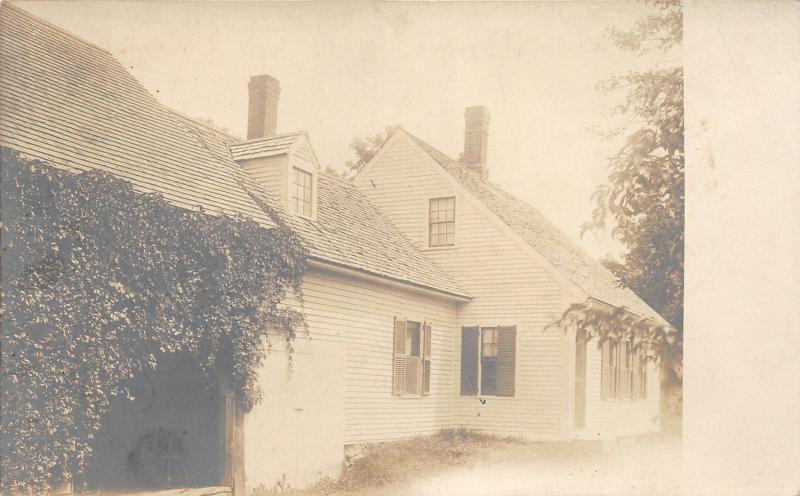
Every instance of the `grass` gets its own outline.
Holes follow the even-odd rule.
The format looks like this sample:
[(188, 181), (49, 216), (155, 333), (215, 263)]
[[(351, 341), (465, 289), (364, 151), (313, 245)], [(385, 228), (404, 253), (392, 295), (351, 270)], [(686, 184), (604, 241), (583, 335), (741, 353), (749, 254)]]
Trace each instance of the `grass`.
[(290, 487), (283, 481), (278, 483), (272, 488), (261, 487), (254, 490), (250, 496), (292, 496), (331, 495), (369, 488), (378, 488), (392, 483), (410, 480), (449, 467), (461, 464), (469, 457), (486, 448), (519, 443), (515, 439), (498, 437), (464, 430), (443, 430), (435, 435), (415, 438), (407, 440), (363, 445), (361, 450), (346, 457), (344, 471), (339, 479), (325, 478), (306, 490), (298, 490)]

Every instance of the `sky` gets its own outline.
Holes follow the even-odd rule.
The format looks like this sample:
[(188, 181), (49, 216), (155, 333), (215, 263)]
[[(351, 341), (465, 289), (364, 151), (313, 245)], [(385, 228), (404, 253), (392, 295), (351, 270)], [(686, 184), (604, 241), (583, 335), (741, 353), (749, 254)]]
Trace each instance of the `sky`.
[(354, 154), (348, 147), (354, 137), (373, 134), (390, 125), (402, 125), (406, 130), (456, 159), (463, 147), (464, 108), (475, 105), (488, 105), (491, 116), (488, 157), (490, 179), (534, 206), (595, 257), (623, 252), (607, 231), (580, 236), (580, 226), (591, 218), (593, 189), (607, 179), (607, 159), (619, 146), (619, 141), (602, 139), (602, 134), (620, 122), (610, 111), (623, 95), (605, 95), (594, 89), (598, 80), (671, 62), (663, 54), (637, 57), (612, 47), (605, 35), (610, 26), (628, 27), (648, 10), (633, 2), (435, 3), (109, 2), (15, 2), (18, 6), (110, 51), (160, 102), (191, 117), (207, 118), (238, 136), (246, 135), (247, 81), (253, 75), (269, 73), (281, 81), (278, 132), (306, 130), (322, 166), (341, 169)]

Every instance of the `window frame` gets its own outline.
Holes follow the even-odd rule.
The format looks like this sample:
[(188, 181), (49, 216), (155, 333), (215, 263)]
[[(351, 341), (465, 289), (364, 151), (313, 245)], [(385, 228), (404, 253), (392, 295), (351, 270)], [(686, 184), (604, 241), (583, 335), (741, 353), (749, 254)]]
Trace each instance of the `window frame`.
[[(427, 248), (432, 249), (443, 249), (455, 247), (457, 242), (456, 224), (457, 200), (455, 195), (448, 196), (432, 197), (427, 199), (426, 218), (426, 230)], [(434, 212), (433, 208), (434, 202), (448, 201), (446, 200), (452, 200), (452, 210), (446, 209), (442, 210), (438, 208), (435, 212), (439, 214), (444, 211), (446, 217), (447, 212), (452, 212), (452, 220), (432, 220)], [(437, 225), (437, 237), (445, 236), (445, 244), (433, 243), (433, 226)], [(439, 226), (450, 226), (452, 224), (452, 233), (447, 232), (447, 228), (445, 227), (445, 232), (438, 231)], [(447, 237), (452, 234), (452, 240), (448, 244)]]
[[(393, 387), (392, 395), (401, 398), (424, 398), (430, 396), (430, 381), (432, 354), (432, 342), (433, 326), (430, 321), (420, 318), (408, 318), (396, 316), (394, 320), (395, 326), (394, 332), (396, 337), (398, 323), (403, 321), (403, 335), (404, 339), (402, 361), (404, 367), (402, 389), (398, 392), (395, 388), (394, 381), (398, 380), (393, 371)], [(407, 368), (411, 359), (417, 360), (416, 371), (417, 377), (419, 377), (418, 388), (417, 392), (408, 390)], [(414, 339), (409, 337), (409, 332), (413, 329), (418, 337), (417, 343), (418, 345), (417, 354), (412, 354)], [(394, 359), (393, 368), (397, 364), (397, 342), (394, 344)]]
[[(299, 216), (307, 218), (313, 218), (314, 214), (315, 200), (314, 172), (305, 169), (296, 165), (291, 165), (291, 179), (289, 183), (289, 197), (292, 211)], [(301, 187), (298, 181), (298, 177), (307, 178), (308, 183), (303, 182), (302, 191), (308, 194), (308, 199), (302, 198), (298, 196)], [(297, 207), (302, 202), (303, 207), (308, 206), (308, 212), (303, 208), (302, 210)]]
[[(465, 397), (482, 397), (505, 398), (513, 398), (517, 395), (513, 384), (511, 394), (497, 394), (498, 385), (497, 387), (500, 359), (499, 355), (500, 337), (501, 330), (513, 333), (513, 364), (511, 381), (515, 384), (516, 380), (517, 358), (517, 325), (496, 325), (494, 326), (461, 326), (462, 337), (465, 329), (476, 329), (478, 333), (477, 338), (478, 342), (476, 367), (475, 376), (476, 383), (475, 390), (475, 394), (464, 393), (463, 388), (463, 365), (459, 366), (459, 371), (461, 378), (462, 387), (459, 392), (460, 396)], [(490, 361), (495, 364), (495, 384), (493, 389), (488, 393), (484, 387), (484, 360)], [(493, 351), (490, 356), (484, 356), (484, 332), (489, 331), (493, 333), (493, 339), (487, 343), (493, 347)], [(460, 358), (461, 363), (463, 360), (463, 354)]]

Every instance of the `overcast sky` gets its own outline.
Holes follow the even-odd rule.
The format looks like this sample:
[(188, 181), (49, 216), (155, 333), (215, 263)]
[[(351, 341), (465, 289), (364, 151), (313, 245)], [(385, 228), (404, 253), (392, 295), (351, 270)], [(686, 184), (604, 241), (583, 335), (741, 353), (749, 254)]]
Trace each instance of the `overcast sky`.
[(306, 129), (322, 165), (340, 168), (353, 155), (348, 146), (353, 137), (373, 133), (395, 123), (455, 158), (463, 147), (463, 108), (474, 105), (488, 105), (491, 115), (488, 158), (491, 179), (535, 206), (597, 258), (620, 249), (607, 235), (579, 237), (579, 226), (591, 217), (591, 190), (606, 179), (606, 160), (619, 143), (605, 141), (596, 133), (615, 127), (607, 111), (617, 101), (594, 90), (597, 80), (666, 62), (664, 56), (642, 59), (612, 48), (604, 36), (610, 26), (626, 27), (645, 12), (640, 4), (626, 2), (452, 3), (397, 4), (349, 3), (332, 4), (306, 3), (50, 2), (16, 2), (21, 7), (113, 53), (161, 102), (189, 116), (209, 118), (239, 136), (246, 135), (247, 82), (250, 75), (269, 73), (281, 81), (278, 132)]

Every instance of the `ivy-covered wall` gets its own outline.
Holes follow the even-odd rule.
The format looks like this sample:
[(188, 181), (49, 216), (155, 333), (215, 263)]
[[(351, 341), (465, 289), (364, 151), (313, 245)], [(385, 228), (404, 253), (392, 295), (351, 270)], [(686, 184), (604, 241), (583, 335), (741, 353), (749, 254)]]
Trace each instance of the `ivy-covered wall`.
[(27, 489), (39, 494), (65, 474), (81, 472), (90, 454), (92, 437), (97, 432), (113, 398), (131, 396), (130, 382), (141, 372), (156, 369), (160, 357), (179, 352), (190, 355), (211, 388), (221, 370), (228, 374), (241, 406), (248, 409), (261, 399), (255, 372), (267, 354), (261, 338), (268, 324), (292, 330), (303, 323), (302, 315), (281, 305), (288, 293), (299, 296), (306, 256), (299, 239), (273, 215), (279, 228), (266, 229), (247, 219), (174, 208), (158, 194), (136, 192), (127, 182), (96, 171), (73, 174), (38, 161), (24, 161), (14, 150), (2, 149), (2, 418), (3, 492)]

